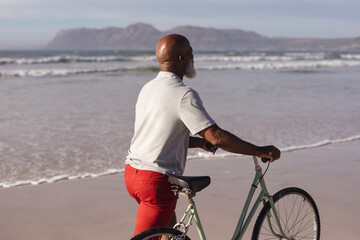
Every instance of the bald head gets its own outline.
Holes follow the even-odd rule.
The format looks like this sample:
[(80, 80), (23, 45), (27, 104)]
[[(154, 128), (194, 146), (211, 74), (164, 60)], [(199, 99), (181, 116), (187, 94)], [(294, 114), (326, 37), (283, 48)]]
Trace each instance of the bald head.
[(193, 61), (192, 49), (190, 43), (187, 38), (181, 35), (176, 34), (172, 34), (164, 37), (160, 39), (156, 47), (156, 56), (160, 66), (161, 71), (167, 71), (175, 73), (181, 78), (182, 78), (186, 71), (188, 67), (189, 63)]
[(156, 56), (160, 64), (167, 62), (172, 62), (177, 61), (179, 56), (181, 55), (185, 55), (191, 48), (190, 44), (188, 40), (188, 39), (181, 35), (176, 34), (172, 34), (166, 36), (159, 40), (159, 41), (156, 47)]

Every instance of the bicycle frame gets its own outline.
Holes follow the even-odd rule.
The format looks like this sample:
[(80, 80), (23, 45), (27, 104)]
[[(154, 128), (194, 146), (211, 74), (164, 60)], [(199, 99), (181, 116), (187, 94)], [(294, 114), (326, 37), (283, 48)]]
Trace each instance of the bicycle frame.
[[(254, 155), (253, 160), (254, 158), (255, 169), (256, 173), (248, 195), (241, 214), (237, 225), (231, 240), (241, 240), (244, 235), (247, 228), (248, 228), (249, 224), (261, 202), (265, 205), (268, 201), (269, 202), (279, 230), (281, 235), (275, 232), (270, 222), (270, 216), (267, 216), (269, 227), (273, 234), (280, 237), (285, 235), (281, 226), (276, 209), (274, 204), (273, 197), (268, 193), (261, 168), (256, 157)], [(188, 198), (189, 203), (187, 208), (183, 216), (179, 222), (173, 227), (178, 229), (183, 228), (184, 233), (186, 234), (190, 225), (194, 219), (198, 232), (199, 236), (201, 240), (206, 240), (205, 234), (197, 211), (195, 203), (193, 200), (194, 195), (192, 195), (188, 192), (185, 192), (185, 194)], [(248, 215), (247, 214), (249, 207), (250, 207), (253, 196), (258, 184), (260, 184), (261, 188), (260, 192), (250, 211)], [(184, 222), (188, 218), (187, 224)], [(290, 240), (290, 238), (281, 238), (286, 239)]]

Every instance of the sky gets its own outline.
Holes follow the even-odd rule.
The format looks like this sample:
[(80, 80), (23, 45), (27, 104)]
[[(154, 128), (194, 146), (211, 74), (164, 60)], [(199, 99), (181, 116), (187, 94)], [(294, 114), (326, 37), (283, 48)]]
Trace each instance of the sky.
[(253, 31), (262, 35), (273, 37), (298, 37), (333, 38), (360, 37), (360, 0), (36, 0), (35, 0), (0, 0), (0, 49), (27, 49), (44, 47), (51, 41), (59, 30), (79, 27), (98, 28), (113, 26), (122, 28), (135, 23), (141, 22), (151, 24), (160, 31), (169, 30), (177, 26), (191, 25), (205, 27), (212, 27), (222, 29), (237, 29)]

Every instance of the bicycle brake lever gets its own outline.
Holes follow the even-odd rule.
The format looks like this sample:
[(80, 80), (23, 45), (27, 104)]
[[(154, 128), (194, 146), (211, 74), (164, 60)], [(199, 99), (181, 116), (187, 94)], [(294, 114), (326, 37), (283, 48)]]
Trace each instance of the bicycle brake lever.
[(213, 156), (214, 155), (218, 148), (215, 148), (212, 152)]
[(266, 163), (271, 160), (268, 158), (261, 158), (261, 161), (264, 163)]

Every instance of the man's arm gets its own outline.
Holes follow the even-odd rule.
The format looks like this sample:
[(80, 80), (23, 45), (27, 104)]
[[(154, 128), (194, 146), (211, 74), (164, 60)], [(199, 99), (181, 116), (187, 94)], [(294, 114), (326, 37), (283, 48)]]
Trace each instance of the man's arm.
[(281, 154), (279, 149), (273, 146), (265, 146), (261, 147), (245, 141), (241, 139), (229, 132), (222, 129), (215, 124), (205, 129), (198, 133), (201, 136), (209, 142), (216, 148), (220, 148), (226, 151), (234, 153), (249, 155), (253, 155), (262, 158), (268, 158), (271, 162), (279, 159)]

